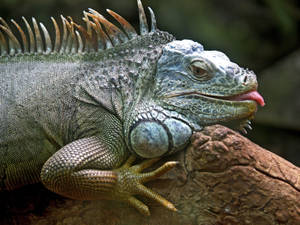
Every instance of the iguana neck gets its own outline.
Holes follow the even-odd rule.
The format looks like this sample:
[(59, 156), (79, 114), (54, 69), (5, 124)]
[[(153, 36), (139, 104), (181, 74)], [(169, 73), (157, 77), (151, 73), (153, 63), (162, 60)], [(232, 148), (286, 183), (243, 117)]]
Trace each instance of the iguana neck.
[(80, 69), (82, 73), (79, 80), (76, 91), (76, 98), (84, 102), (101, 106), (117, 116), (124, 121), (128, 113), (148, 95), (152, 94), (152, 90), (154, 83), (156, 67), (158, 59), (161, 56), (163, 45), (168, 42), (173, 38), (171, 35), (164, 37), (165, 33), (157, 31), (128, 42), (123, 45), (117, 46), (104, 52), (95, 60), (82, 63)]

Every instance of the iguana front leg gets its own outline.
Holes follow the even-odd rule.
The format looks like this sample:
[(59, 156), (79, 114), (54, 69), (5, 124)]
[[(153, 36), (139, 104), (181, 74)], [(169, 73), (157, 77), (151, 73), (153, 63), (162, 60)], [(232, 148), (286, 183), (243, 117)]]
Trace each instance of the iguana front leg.
[[(55, 153), (44, 165), (41, 172), (41, 179), (44, 185), (52, 191), (64, 196), (75, 199), (87, 200), (108, 199), (119, 200), (127, 202), (132, 205), (143, 214), (150, 215), (148, 207), (133, 196), (136, 195), (142, 195), (158, 201), (159, 203), (172, 210), (176, 210), (172, 203), (168, 201), (143, 185), (143, 183), (156, 178), (169, 170), (175, 166), (177, 162), (168, 162), (159, 168), (152, 172), (146, 173), (139, 173), (144, 169), (151, 165), (159, 159), (152, 159), (145, 161), (138, 165), (130, 166), (136, 158), (127, 156), (125, 147), (121, 144), (114, 143), (114, 145), (108, 144), (105, 138), (94, 137), (90, 137), (77, 140), (67, 145)], [(119, 167), (124, 160), (128, 158), (127, 162), (123, 166)], [(118, 151), (114, 150), (116, 146), (119, 147)]]
[(123, 166), (118, 169), (114, 170), (114, 172), (118, 173), (119, 180), (116, 188), (115, 188), (117, 195), (116, 197), (122, 197), (124, 201), (128, 202), (144, 215), (150, 215), (149, 209), (146, 205), (132, 195), (138, 195), (145, 196), (158, 202), (165, 207), (173, 211), (178, 211), (173, 204), (161, 196), (150, 189), (144, 186), (143, 183), (155, 179), (168, 171), (174, 167), (178, 163), (174, 161), (165, 162), (165, 164), (155, 170), (151, 172), (145, 173), (141, 173), (142, 170), (151, 166), (151, 165), (159, 160), (159, 158), (152, 159), (146, 160), (140, 164), (132, 166), (131, 165), (134, 161), (136, 157), (131, 156)]

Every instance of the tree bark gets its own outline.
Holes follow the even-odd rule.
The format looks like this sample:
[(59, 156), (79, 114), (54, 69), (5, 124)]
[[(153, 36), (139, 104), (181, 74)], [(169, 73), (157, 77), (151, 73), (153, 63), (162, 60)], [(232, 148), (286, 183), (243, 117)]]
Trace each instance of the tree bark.
[(219, 125), (207, 127), (201, 132), (195, 133), (192, 138), (192, 142), (186, 150), (165, 159), (161, 160), (160, 164), (168, 160), (178, 160), (181, 164), (157, 180), (153, 181), (147, 185), (174, 203), (179, 212), (170, 212), (151, 200), (140, 198), (150, 207), (151, 217), (143, 217), (134, 209), (125, 204), (112, 201), (88, 201), (62, 200), (56, 197), (51, 198), (46, 209), (39, 216), (31, 212), (20, 215), (11, 214), (11, 221), (24, 221), (16, 224), (35, 224), (39, 225), (56, 224), (61, 225), (65, 224), (72, 225), (84, 224), (89, 225), (97, 224), (110, 225), (177, 225), (236, 225), (268, 225), (278, 224), (293, 225), (300, 224), (300, 169), (278, 156), (253, 143), (246, 138), (231, 130)]

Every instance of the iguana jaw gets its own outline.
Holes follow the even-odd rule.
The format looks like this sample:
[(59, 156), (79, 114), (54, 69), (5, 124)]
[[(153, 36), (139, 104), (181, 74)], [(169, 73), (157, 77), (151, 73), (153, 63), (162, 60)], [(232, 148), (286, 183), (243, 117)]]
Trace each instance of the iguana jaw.
[(228, 96), (216, 96), (205, 94), (195, 90), (191, 91), (173, 92), (163, 96), (161, 96), (161, 100), (166, 104), (165, 107), (169, 108), (176, 108), (176, 111), (180, 112), (188, 118), (190, 118), (190, 122), (194, 124), (206, 125), (230, 121), (235, 120), (244, 120), (252, 118), (257, 110), (257, 105), (264, 105), (263, 99), (258, 93), (255, 88), (239, 94)]
[(172, 93), (164, 97), (169, 98), (171, 98), (180, 96), (191, 95), (195, 95), (200, 96), (207, 99), (214, 100), (222, 102), (232, 102), (230, 103), (245, 101), (251, 101), (256, 103), (260, 105), (260, 106), (264, 106), (265, 105), (263, 97), (255, 90), (251, 90), (253, 91), (248, 91), (240, 94), (229, 96), (224, 96), (210, 95), (206, 94), (196, 91), (186, 92), (182, 92)]

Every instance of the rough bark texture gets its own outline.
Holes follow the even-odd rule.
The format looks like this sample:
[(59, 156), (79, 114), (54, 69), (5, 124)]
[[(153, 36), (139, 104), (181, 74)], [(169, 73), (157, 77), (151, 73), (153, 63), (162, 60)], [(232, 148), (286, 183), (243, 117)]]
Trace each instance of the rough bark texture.
[(151, 217), (143, 217), (133, 209), (124, 204), (111, 201), (76, 201), (62, 198), (48, 192), (39, 186), (33, 186), (11, 193), (1, 193), (0, 224), (71, 225), (129, 225), (133, 224), (150, 225), (197, 225), (232, 225), (236, 224), (255, 225), (283, 224), (294, 225), (300, 224), (300, 169), (276, 155), (262, 148), (240, 135), (227, 128), (217, 125), (205, 128), (202, 132), (196, 133), (193, 137), (192, 143), (187, 150), (167, 159), (180, 161), (180, 165), (158, 180), (154, 181), (148, 185), (174, 203), (180, 212), (175, 213), (167, 210), (147, 199), (141, 199), (148, 204), (152, 213)]

